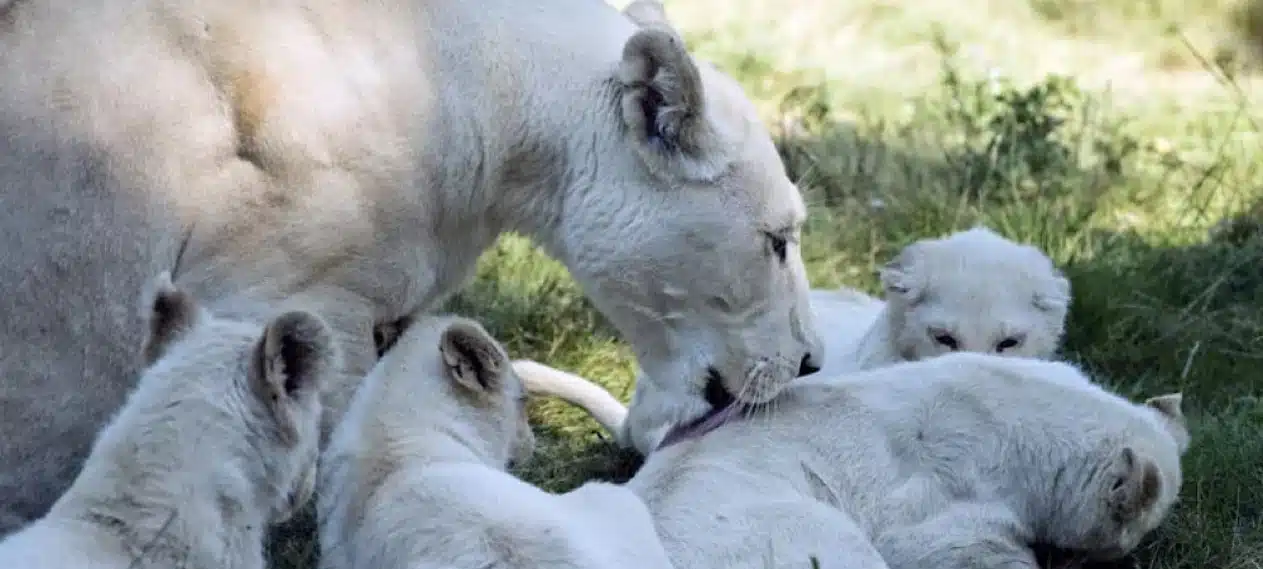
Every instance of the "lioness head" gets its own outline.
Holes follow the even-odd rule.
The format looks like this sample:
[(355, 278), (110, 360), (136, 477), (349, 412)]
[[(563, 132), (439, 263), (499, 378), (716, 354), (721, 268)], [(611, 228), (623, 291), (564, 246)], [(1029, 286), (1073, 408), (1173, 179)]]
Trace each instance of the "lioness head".
[(1014, 243), (984, 227), (976, 227), (944, 238), (918, 241), (906, 247), (880, 271), (893, 332), (896, 352), (905, 360), (919, 360), (949, 352), (962, 351), (1046, 359), (1054, 354), (1060, 342), (1070, 299), (1070, 283), (1044, 254), (1035, 247)]
[[(243, 475), (250, 486), (250, 504), (263, 506), (272, 522), (284, 521), (312, 497), (318, 453), (321, 385), (337, 372), (340, 355), (330, 329), (320, 317), (305, 311), (291, 311), (276, 316), (261, 328), (256, 324), (219, 318), (199, 306), (194, 298), (174, 286), (166, 271), (151, 281), (142, 301), (142, 315), (148, 324), (141, 351), (148, 366), (126, 413), (147, 426), (141, 433), (118, 434), (132, 445), (156, 454), (167, 453), (164, 462), (186, 468), (203, 468), (223, 474), (226, 485), (234, 486), (242, 482), (234, 477)], [(135, 423), (120, 419), (119, 426)], [(137, 464), (153, 464), (139, 458)], [(200, 460), (200, 466), (187, 463)]]
[(823, 356), (808, 304), (808, 286), (798, 242), (806, 210), (798, 188), (788, 178), (774, 144), (739, 85), (717, 69), (690, 56), (678, 32), (667, 21), (658, 2), (639, 0), (624, 10), (638, 28), (626, 42), (617, 71), (609, 78), (614, 126), (606, 136), (609, 147), (591, 181), (600, 187), (576, 197), (566, 207), (583, 211), (588, 220), (578, 223), (562, 248), (570, 269), (592, 300), (630, 342), (646, 375), (659, 382), (686, 383), (698, 394), (709, 379), (731, 399), (751, 403), (766, 402), (793, 378), (819, 370)]

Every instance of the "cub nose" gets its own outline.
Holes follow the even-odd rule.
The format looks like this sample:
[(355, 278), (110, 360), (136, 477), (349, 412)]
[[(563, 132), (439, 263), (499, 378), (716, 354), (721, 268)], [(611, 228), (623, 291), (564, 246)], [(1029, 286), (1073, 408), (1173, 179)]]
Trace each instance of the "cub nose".
[(800, 367), (798, 373), (798, 377), (802, 377), (810, 375), (819, 371), (822, 368), (813, 360), (811, 352), (804, 355), (800, 363)]

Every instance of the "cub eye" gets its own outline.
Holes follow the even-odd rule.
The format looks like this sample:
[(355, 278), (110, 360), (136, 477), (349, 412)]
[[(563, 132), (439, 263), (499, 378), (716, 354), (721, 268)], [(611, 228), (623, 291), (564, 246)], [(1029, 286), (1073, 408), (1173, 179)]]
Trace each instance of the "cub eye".
[(950, 350), (954, 351), (958, 349), (958, 342), (951, 334), (943, 332), (935, 332), (933, 336), (934, 341)]
[(779, 261), (785, 262), (787, 258), (787, 239), (782, 236), (770, 233), (765, 234), (769, 241), (773, 252)]
[(1000, 353), (1020, 346), (1022, 342), (1022, 338), (1018, 337), (1008, 337), (997, 343), (995, 349), (997, 353)]

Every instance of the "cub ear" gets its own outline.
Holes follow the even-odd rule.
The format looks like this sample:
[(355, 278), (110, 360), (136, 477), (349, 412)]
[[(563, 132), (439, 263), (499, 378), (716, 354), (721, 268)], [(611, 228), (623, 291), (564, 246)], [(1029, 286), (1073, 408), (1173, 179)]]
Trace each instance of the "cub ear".
[(1044, 290), (1036, 294), (1033, 300), (1034, 306), (1040, 310), (1048, 312), (1064, 312), (1068, 309), (1071, 298), (1071, 283), (1059, 270), (1053, 269), (1053, 277)]
[(1108, 497), (1109, 506), (1116, 518), (1122, 521), (1130, 521), (1136, 519), (1156, 503), (1160, 495), (1162, 481), (1158, 466), (1150, 459), (1140, 456), (1131, 447), (1125, 447), (1115, 459), (1117, 466)]
[(274, 416), (284, 441), (288, 444), (296, 443), (300, 434), (299, 426), (305, 408), (314, 398), (318, 403), (318, 396), (328, 375), (335, 372), (340, 362), (340, 355), (331, 329), (319, 316), (305, 311), (290, 311), (277, 316), (267, 324), (253, 351), (252, 387)]
[(167, 348), (196, 326), (201, 316), (201, 311), (197, 302), (188, 293), (174, 286), (169, 271), (163, 271), (148, 282), (142, 294), (141, 307), (141, 316), (145, 323), (145, 334), (142, 344), (142, 355), (145, 365), (151, 365), (165, 354)]
[(901, 250), (893, 259), (882, 266), (879, 270), (880, 281), (888, 298), (896, 297), (909, 304), (913, 304), (920, 299), (924, 291), (921, 282), (921, 278), (917, 273), (917, 262), (922, 252), (923, 246), (920, 242), (914, 242)]
[(1182, 411), (1182, 393), (1177, 392), (1153, 397), (1145, 401), (1144, 404), (1156, 410), (1161, 414), (1170, 433), (1176, 439), (1178, 450), (1182, 454), (1188, 449), (1191, 439), (1185, 416)]
[(475, 393), (483, 395), (496, 395), (503, 388), (505, 376), (508, 372), (510, 363), (507, 354), (498, 342), (477, 322), (457, 318), (443, 332), (440, 342), (440, 351), (450, 377), (456, 384)]
[(1153, 397), (1148, 399), (1143, 403), (1148, 406), (1154, 408), (1168, 418), (1181, 424), (1185, 424), (1185, 419), (1182, 409), (1182, 393), (1178, 392)]
[(622, 10), (622, 13), (638, 26), (643, 28), (658, 27), (671, 31), (678, 36), (678, 32), (669, 21), (662, 3), (656, 0), (635, 0)]
[(723, 149), (722, 137), (707, 118), (702, 77), (680, 37), (669, 29), (658, 27), (647, 27), (640, 30), (625, 43), (618, 77), (623, 86), (621, 106), (624, 121), (644, 157), (653, 162), (652, 166), (670, 169), (675, 174), (695, 179), (711, 179), (722, 172), (727, 162), (727, 154)]

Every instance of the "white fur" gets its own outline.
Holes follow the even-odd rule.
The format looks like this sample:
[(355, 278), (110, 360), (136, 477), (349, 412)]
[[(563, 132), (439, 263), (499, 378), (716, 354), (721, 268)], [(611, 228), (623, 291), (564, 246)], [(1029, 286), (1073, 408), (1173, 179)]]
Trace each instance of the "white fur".
[[(892, 569), (1038, 568), (1027, 544), (1044, 543), (1082, 553), (1086, 558), (1114, 558), (1132, 550), (1159, 523), (1176, 500), (1181, 483), (1180, 457), (1189, 444), (1178, 395), (1157, 397), (1140, 406), (1099, 388), (1070, 364), (971, 353), (959, 353), (852, 374), (846, 380), (805, 378), (760, 412), (709, 433), (656, 451), (628, 485), (647, 502), (675, 565), (696, 568), (756, 567), (749, 553), (767, 541), (793, 543), (802, 527), (818, 522), (814, 513), (764, 524), (754, 518), (715, 514), (756, 509), (766, 504), (799, 504), (805, 513), (826, 504), (851, 516)], [(836, 550), (799, 548), (778, 556), (775, 566), (800, 567), (803, 555), (815, 552), (833, 557), (832, 568), (853, 566)]]
[(124, 407), (99, 436), (81, 473), (47, 515), (0, 542), (0, 567), (16, 569), (109, 568), (263, 569), (262, 538), (269, 524), (286, 519), (310, 498), (314, 486), (319, 437), (319, 384), (336, 371), (338, 357), (331, 332), (319, 317), (301, 311), (282, 314), (264, 326), (216, 317), (200, 308), (163, 273), (152, 282), (142, 307), (150, 331), (143, 346), (148, 366)]
[(808, 287), (797, 242), (806, 209), (755, 109), (736, 82), (712, 66), (693, 59), (654, 1), (636, 3), (634, 20), (595, 0), (426, 0), (256, 2), (245, 0), (101, 0), (89, 2), (31, 0), (11, 3), (0, 18), (0, 246), (0, 375), (7, 382), (0, 406), (0, 534), (40, 515), (71, 482), (97, 431), (124, 400), (136, 372), (134, 341), (142, 324), (117, 302), (159, 270), (173, 269), (176, 281), (221, 315), (260, 320), (278, 307), (315, 307), (335, 330), (346, 363), (325, 396), (327, 433), (373, 362), (371, 326), (434, 307), (472, 277), (479, 254), (505, 232), (526, 234), (565, 265), (591, 300), (632, 346), (645, 375), (631, 409), (637, 428), (652, 429), (689, 419), (706, 410), (700, 392), (710, 367), (718, 371), (726, 388), (745, 402), (764, 401), (822, 357), (807, 302)]
[(479, 324), (462, 318), (433, 316), (407, 327), (366, 378), (323, 457), (318, 502), (322, 569), (492, 567), (523, 569), (667, 569), (671, 567), (643, 502), (626, 487), (593, 481), (562, 495), (547, 493), (516, 478), (504, 470), (510, 459), (524, 459), (534, 447), (524, 408), (525, 394), (502, 347)]
[(868, 369), (900, 361), (919, 360), (954, 351), (961, 351), (1047, 359), (1052, 358), (1059, 346), (1070, 301), (1070, 283), (1041, 251), (1034, 247), (1009, 241), (983, 225), (942, 238), (920, 240), (906, 247), (880, 270), (886, 300), (879, 300), (850, 289), (811, 291), (812, 308), (830, 357), (819, 373), (823, 376), (835, 376), (844, 372)]

